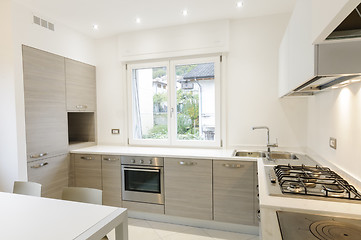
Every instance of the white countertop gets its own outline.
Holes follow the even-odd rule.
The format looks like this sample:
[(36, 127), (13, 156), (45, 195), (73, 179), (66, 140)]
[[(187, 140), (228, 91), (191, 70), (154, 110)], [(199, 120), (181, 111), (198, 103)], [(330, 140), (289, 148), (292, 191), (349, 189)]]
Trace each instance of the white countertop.
[(71, 153), (88, 154), (95, 154), (118, 155), (143, 156), (166, 157), (192, 158), (214, 159), (235, 160), (249, 160), (256, 161), (256, 159), (245, 158), (241, 157), (232, 157), (234, 150), (214, 149), (185, 148), (179, 148), (145, 147), (114, 146), (98, 145), (96, 146), (88, 147), (75, 150), (72, 150)]
[(57, 240), (72, 239), (99, 239), (110, 231), (115, 228), (119, 232), (116, 237), (123, 240), (127, 240), (127, 210), (123, 208), (118, 208), (106, 206), (67, 201), (54, 199), (45, 198), (16, 194), (0, 192), (0, 222), (1, 228), (0, 235), (0, 239), (14, 239), (18, 240), (29, 239), (47, 239)]

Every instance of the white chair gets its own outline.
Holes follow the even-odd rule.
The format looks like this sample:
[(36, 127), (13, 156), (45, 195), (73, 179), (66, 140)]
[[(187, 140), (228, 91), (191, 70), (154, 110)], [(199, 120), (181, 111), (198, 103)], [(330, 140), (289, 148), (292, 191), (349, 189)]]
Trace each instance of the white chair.
[(13, 193), (27, 195), (36, 196), (41, 197), (41, 189), (42, 185), (38, 183), (32, 182), (19, 181), (15, 181), (14, 184), (13, 189)]
[[(63, 187), (62, 198), (63, 200), (67, 200), (72, 201), (87, 203), (96, 204), (102, 205), (102, 190), (95, 189), (91, 188), (75, 187), (65, 187), (64, 189)], [(102, 240), (108, 240), (107, 236), (103, 236)]]

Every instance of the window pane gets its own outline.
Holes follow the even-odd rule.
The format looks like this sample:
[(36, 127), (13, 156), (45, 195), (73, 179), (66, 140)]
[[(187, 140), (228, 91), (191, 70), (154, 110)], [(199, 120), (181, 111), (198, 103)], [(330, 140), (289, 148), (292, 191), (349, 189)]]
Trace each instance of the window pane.
[(167, 71), (166, 67), (158, 67), (156, 68), (151, 68), (133, 69), (132, 73), (133, 91), (133, 139), (168, 139), (168, 117), (167, 112), (168, 102)]
[(202, 64), (180, 65), (176, 65), (176, 87), (177, 121), (177, 140), (215, 140), (215, 91), (214, 68), (214, 63), (200, 63)]

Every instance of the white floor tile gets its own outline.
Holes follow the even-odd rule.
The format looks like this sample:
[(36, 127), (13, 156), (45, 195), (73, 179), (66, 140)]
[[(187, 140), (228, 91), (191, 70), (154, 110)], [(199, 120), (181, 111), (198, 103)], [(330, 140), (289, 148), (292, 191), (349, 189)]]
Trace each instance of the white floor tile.
[(255, 240), (259, 237), (258, 236), (231, 232), (222, 231), (210, 229), (205, 229), (204, 231), (208, 233), (213, 239), (220, 240)]

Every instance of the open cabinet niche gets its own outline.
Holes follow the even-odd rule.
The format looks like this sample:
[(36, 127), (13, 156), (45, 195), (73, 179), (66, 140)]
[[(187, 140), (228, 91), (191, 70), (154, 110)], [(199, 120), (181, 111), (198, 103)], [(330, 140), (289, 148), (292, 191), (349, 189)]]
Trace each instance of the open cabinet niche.
[(80, 143), (86, 143), (95, 142), (95, 113), (93, 112), (68, 112), (68, 135), (69, 145), (79, 144)]

